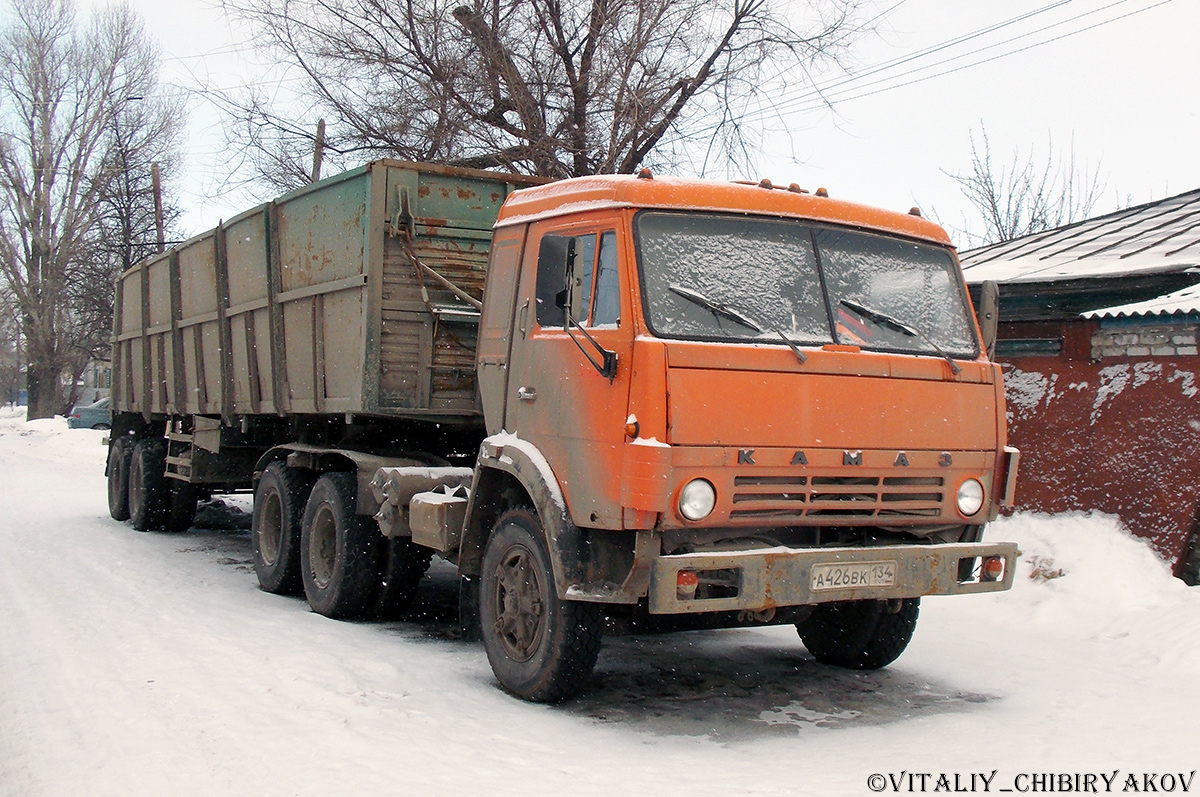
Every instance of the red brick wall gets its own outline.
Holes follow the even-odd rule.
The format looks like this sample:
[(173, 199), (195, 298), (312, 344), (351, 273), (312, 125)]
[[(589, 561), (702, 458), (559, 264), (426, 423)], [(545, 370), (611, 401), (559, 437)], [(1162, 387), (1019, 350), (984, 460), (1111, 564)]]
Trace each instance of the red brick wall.
[(1006, 324), (1000, 338), (1063, 337), (1064, 343), (1061, 356), (998, 357), (1004, 364), (1008, 405), (1010, 443), (1023, 451), (1017, 495), (1018, 508), (1049, 512), (1096, 510), (1117, 515), (1132, 532), (1147, 539), (1162, 556), (1177, 567), (1191, 536), (1200, 526), (1200, 356), (1110, 357), (1092, 361), (1092, 336), (1099, 331), (1096, 322), (1082, 322)]

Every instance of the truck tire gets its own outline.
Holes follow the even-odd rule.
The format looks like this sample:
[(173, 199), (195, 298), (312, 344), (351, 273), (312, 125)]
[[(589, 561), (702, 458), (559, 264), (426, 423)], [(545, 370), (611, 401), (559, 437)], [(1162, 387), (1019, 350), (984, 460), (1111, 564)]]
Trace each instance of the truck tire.
[(312, 472), (288, 467), (285, 462), (275, 462), (268, 466), (260, 479), (254, 498), (251, 537), (254, 567), (261, 589), (274, 594), (299, 594), (302, 590), (300, 553), (301, 539), (301, 521), (313, 483)]
[(124, 521), (130, 519), (128, 486), (132, 448), (129, 437), (118, 437), (111, 442), (106, 470), (109, 510), (113, 520)]
[(184, 532), (190, 528), (196, 516), (198, 498), (195, 486), (189, 483), (176, 479), (170, 479), (168, 505), (165, 522), (165, 529), (171, 532)]
[(377, 614), (384, 617), (395, 616), (409, 607), (415, 598), (419, 583), (429, 568), (433, 553), (432, 549), (415, 544), (409, 538), (393, 537), (383, 539), (380, 557), (380, 570), (375, 608)]
[(363, 616), (370, 608), (377, 591), (379, 549), (382, 537), (372, 519), (355, 515), (357, 486), (354, 473), (326, 473), (317, 480), (306, 505), (301, 524), (301, 573), (305, 594), (312, 610), (329, 618), (346, 619)]
[(539, 520), (530, 509), (513, 509), (500, 516), (485, 548), (480, 596), (480, 628), (491, 667), (502, 687), (513, 695), (534, 702), (555, 702), (573, 695), (589, 677), (595, 665), (601, 645), (603, 617), (599, 604), (559, 600), (549, 556)]
[(139, 531), (161, 530), (165, 524), (168, 507), (168, 488), (165, 472), (165, 447), (162, 439), (145, 439), (134, 443), (129, 472), (128, 497), (130, 517), (133, 527)]
[(919, 612), (920, 598), (900, 600), (898, 611), (892, 611), (888, 601), (868, 600), (819, 604), (810, 616), (796, 626), (805, 647), (821, 663), (850, 669), (869, 670), (883, 668), (900, 656), (913, 636)]

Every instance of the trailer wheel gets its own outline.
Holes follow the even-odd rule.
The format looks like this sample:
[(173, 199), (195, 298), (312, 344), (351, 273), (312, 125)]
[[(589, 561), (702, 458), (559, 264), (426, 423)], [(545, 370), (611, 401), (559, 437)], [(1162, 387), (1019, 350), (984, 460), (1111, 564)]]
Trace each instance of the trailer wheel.
[(381, 536), (372, 519), (356, 515), (356, 480), (353, 473), (326, 473), (317, 480), (306, 505), (301, 525), (301, 573), (305, 594), (313, 611), (331, 618), (350, 618), (362, 616), (370, 608), (376, 592), (378, 572), (377, 567)]
[(168, 506), (165, 523), (166, 530), (172, 532), (184, 532), (190, 528), (196, 516), (198, 498), (195, 485), (176, 479), (170, 479)]
[(601, 646), (603, 615), (599, 604), (560, 600), (557, 595), (548, 551), (538, 517), (529, 509), (515, 509), (501, 515), (485, 548), (480, 599), (480, 621), (482, 637), (492, 669), (503, 688), (518, 697), (535, 702), (554, 702), (575, 694), (592, 672)]
[(920, 598), (900, 600), (898, 611), (888, 601), (868, 600), (819, 604), (810, 616), (796, 626), (805, 647), (821, 663), (851, 669), (868, 670), (882, 668), (897, 659), (905, 649), (913, 636), (919, 612)]
[(409, 539), (400, 536), (384, 539), (380, 557), (380, 570), (375, 608), (378, 614), (385, 617), (396, 615), (408, 608), (414, 600), (419, 583), (429, 568), (433, 553), (432, 549), (415, 544)]
[(301, 521), (313, 483), (312, 472), (288, 467), (284, 462), (275, 462), (268, 466), (259, 481), (254, 500), (251, 537), (254, 566), (261, 589), (274, 594), (296, 594), (302, 591), (300, 555)]
[(148, 439), (135, 442), (132, 452), (129, 473), (128, 498), (130, 516), (133, 527), (140, 531), (159, 530), (164, 527), (168, 508), (168, 487), (165, 472), (165, 447), (162, 439)]
[(128, 437), (118, 437), (111, 442), (106, 470), (109, 512), (112, 518), (119, 521), (128, 520), (130, 516), (129, 503), (129, 478), (132, 447)]

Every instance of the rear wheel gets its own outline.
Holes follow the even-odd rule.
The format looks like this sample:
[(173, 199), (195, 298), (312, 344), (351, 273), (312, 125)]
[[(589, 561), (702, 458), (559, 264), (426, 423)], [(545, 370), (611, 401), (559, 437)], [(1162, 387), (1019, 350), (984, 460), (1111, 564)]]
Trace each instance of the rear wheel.
[(120, 521), (128, 520), (130, 516), (128, 488), (132, 447), (129, 437), (119, 437), (111, 441), (106, 472), (107, 480), (108, 504), (111, 518)]
[(902, 654), (913, 636), (919, 612), (920, 598), (897, 601), (865, 600), (819, 604), (810, 616), (795, 626), (805, 646), (820, 663), (851, 669), (869, 670), (883, 668)]
[(183, 532), (190, 528), (195, 519), (198, 500), (197, 492), (194, 485), (177, 479), (170, 479), (168, 505), (165, 523), (166, 530), (173, 532)]
[(393, 537), (382, 541), (383, 547), (380, 556), (379, 590), (376, 600), (376, 611), (384, 617), (401, 613), (411, 605), (415, 597), (419, 583), (430, 566), (433, 550), (416, 544), (407, 538)]
[(163, 528), (166, 520), (168, 507), (168, 487), (165, 472), (165, 445), (162, 439), (144, 439), (134, 444), (129, 471), (128, 500), (130, 516), (133, 527), (139, 531), (158, 530)]
[(538, 517), (528, 509), (516, 509), (501, 515), (485, 549), (480, 597), (480, 628), (490, 664), (501, 685), (513, 695), (535, 702), (554, 702), (573, 695), (589, 677), (595, 665), (601, 644), (603, 614), (598, 604), (559, 600), (557, 595), (550, 559)]
[(259, 481), (254, 500), (251, 537), (254, 565), (261, 589), (276, 594), (296, 594), (302, 590), (300, 551), (301, 521), (313, 482), (311, 472), (288, 467), (285, 462), (275, 462), (268, 466)]
[(313, 611), (332, 618), (350, 618), (362, 616), (370, 608), (376, 592), (378, 573), (377, 566), (381, 536), (372, 519), (355, 515), (357, 486), (355, 476), (349, 473), (328, 473), (317, 479), (307, 503), (301, 525), (301, 573), (305, 594)]

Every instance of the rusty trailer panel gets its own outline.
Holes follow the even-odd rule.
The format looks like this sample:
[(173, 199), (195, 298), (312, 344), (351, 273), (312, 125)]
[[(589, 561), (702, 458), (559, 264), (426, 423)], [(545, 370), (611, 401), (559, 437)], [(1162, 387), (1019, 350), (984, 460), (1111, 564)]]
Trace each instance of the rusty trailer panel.
[(361, 413), (476, 424), (482, 419), (474, 373), (478, 310), (471, 300), (482, 297), (493, 223), (505, 198), (515, 189), (546, 181), (540, 179), (382, 159), (309, 186), (247, 212), (127, 271), (118, 281), (114, 327), (114, 409), (146, 416), (195, 415), (222, 416)]

